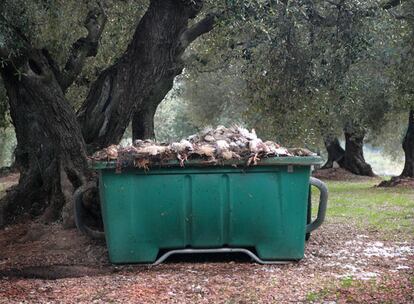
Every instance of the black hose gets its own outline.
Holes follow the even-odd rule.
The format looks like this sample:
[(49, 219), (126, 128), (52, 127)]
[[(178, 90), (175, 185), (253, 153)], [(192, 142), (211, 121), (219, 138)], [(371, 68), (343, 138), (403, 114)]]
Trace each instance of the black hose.
[(77, 229), (86, 235), (93, 239), (98, 239), (100, 240), (105, 239), (105, 233), (102, 231), (92, 229), (85, 224), (84, 219), (86, 212), (83, 203), (83, 196), (85, 192), (97, 186), (93, 181), (89, 183), (80, 187), (75, 191), (74, 196), (74, 214), (75, 222)]

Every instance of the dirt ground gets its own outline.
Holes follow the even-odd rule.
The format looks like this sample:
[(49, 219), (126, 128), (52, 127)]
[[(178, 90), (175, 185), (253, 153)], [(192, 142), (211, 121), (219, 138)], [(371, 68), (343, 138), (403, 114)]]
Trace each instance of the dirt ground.
[[(174, 258), (159, 266), (137, 265), (117, 266), (109, 264), (104, 242), (92, 241), (73, 229), (64, 231), (58, 223), (48, 226), (34, 222), (21, 223), (0, 230), (0, 303), (282, 303), (414, 303), (414, 237), (401, 239), (398, 235), (393, 241), (374, 230), (361, 230), (356, 223), (338, 223), (332, 218), (312, 235), (307, 245), (304, 260), (286, 265), (257, 265), (244, 256), (225, 255), (215, 256), (206, 255), (194, 257), (182, 256)], [(4, 182), (14, 183), (16, 178), (9, 177)]]
[(0, 231), (0, 303), (304, 303), (385, 303), (414, 303), (414, 240), (398, 241), (381, 241), (381, 235), (374, 231), (356, 231), (353, 225), (329, 223), (313, 234), (306, 248), (306, 256), (302, 261), (284, 265), (260, 265), (250, 262), (247, 258), (223, 256), (214, 257), (204, 256), (196, 258), (180, 257), (159, 266), (136, 265), (132, 266), (109, 266), (106, 249), (103, 243), (92, 242), (74, 230), (64, 230), (57, 224), (49, 226), (33, 223), (27, 223), (12, 226)]
[(372, 176), (374, 177), (356, 175), (342, 168), (331, 168), (327, 169), (320, 169), (313, 172), (311, 175), (319, 179), (331, 181), (351, 181), (355, 182), (374, 181), (378, 181), (378, 187), (393, 187), (414, 188), (414, 178), (406, 178), (394, 177), (388, 180), (384, 180), (379, 176)]
[(327, 169), (320, 169), (313, 172), (312, 175), (313, 176), (317, 178), (325, 180), (340, 181), (363, 181), (375, 179), (381, 180), (379, 179), (381, 178), (375, 177), (362, 176), (356, 175), (342, 168), (331, 168)]

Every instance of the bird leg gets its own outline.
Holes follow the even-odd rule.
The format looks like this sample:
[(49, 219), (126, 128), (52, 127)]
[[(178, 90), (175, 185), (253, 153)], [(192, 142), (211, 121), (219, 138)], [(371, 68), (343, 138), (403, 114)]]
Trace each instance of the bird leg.
[(260, 159), (258, 156), (258, 153), (255, 153), (254, 155), (249, 158), (247, 162), (247, 166), (250, 166), (252, 163), (254, 166), (258, 164), (256, 163), (261, 160)]
[(177, 153), (177, 159), (179, 160), (181, 168), (182, 167), (184, 167), (184, 162), (188, 160), (188, 158), (186, 154), (181, 155), (180, 153)]
[(135, 159), (134, 163), (135, 167), (141, 168), (145, 170), (143, 171), (149, 171), (149, 167), (150, 161), (147, 159)]

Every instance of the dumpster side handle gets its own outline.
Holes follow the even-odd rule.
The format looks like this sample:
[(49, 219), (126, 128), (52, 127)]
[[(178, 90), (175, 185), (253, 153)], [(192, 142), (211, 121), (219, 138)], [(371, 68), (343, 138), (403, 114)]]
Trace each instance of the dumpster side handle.
[(104, 232), (92, 229), (85, 224), (83, 218), (86, 211), (83, 205), (83, 196), (85, 192), (97, 186), (95, 183), (91, 182), (77, 189), (74, 194), (74, 217), (76, 226), (79, 231), (88, 236), (94, 239), (105, 239), (105, 235)]
[(310, 177), (310, 184), (318, 188), (320, 192), (319, 206), (317, 216), (315, 220), (306, 226), (306, 233), (309, 233), (317, 229), (323, 223), (325, 218), (327, 205), (328, 197), (328, 191), (327, 186), (323, 182), (316, 178), (312, 177)]

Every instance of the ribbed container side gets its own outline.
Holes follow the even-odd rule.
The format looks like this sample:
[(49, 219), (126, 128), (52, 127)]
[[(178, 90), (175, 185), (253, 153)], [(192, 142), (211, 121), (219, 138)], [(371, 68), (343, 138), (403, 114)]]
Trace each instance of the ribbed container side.
[(305, 232), (310, 166), (294, 166), (289, 168), (285, 165), (277, 166), (273, 165), (240, 169), (231, 167), (162, 169), (155, 169), (148, 172), (131, 169), (118, 174), (112, 169), (100, 170), (100, 187), (101, 205), (110, 260), (114, 263), (142, 263), (155, 261), (160, 250), (188, 248), (209, 248), (236, 247), (255, 248), (259, 257), (265, 260), (297, 260), (303, 257), (305, 238)]

